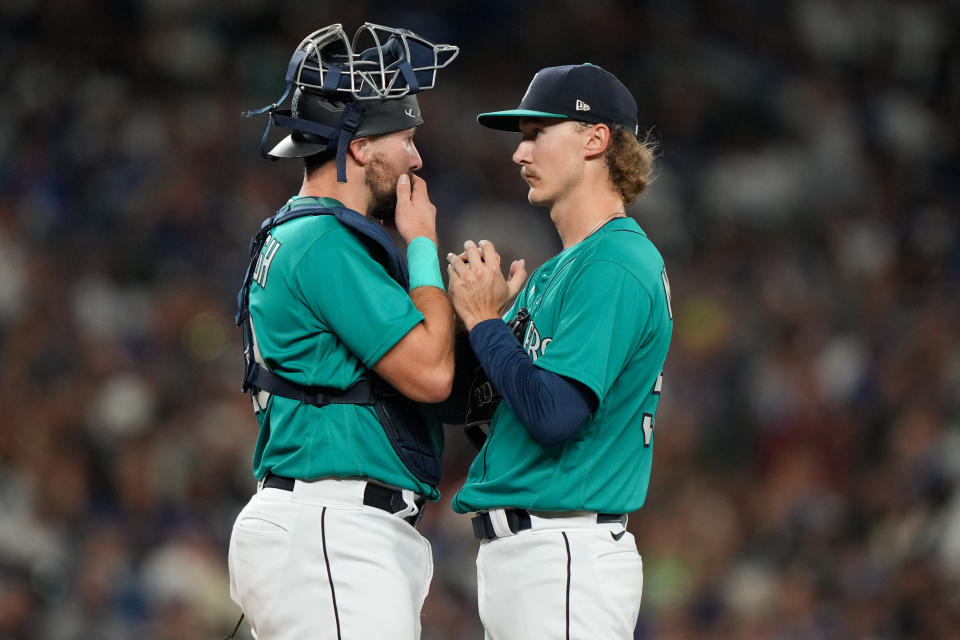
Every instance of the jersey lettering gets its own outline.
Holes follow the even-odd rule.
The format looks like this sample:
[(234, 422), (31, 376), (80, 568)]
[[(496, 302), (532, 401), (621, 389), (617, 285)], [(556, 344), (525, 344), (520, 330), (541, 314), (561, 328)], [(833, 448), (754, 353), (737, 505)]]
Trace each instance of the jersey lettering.
[[(650, 447), (651, 445), (654, 427), (654, 414), (650, 413), (643, 413), (642, 426), (644, 434), (644, 447)], [(651, 394), (655, 396), (660, 396), (661, 394), (663, 382), (663, 372), (661, 371), (656, 380), (653, 388)]]
[(552, 338), (542, 338), (533, 321), (531, 320), (526, 333), (524, 343), (524, 349), (534, 362), (544, 353), (547, 346), (552, 340)]
[(253, 280), (258, 283), (261, 287), (265, 287), (269, 268), (281, 244), (272, 235), (268, 235), (261, 250), (253, 276)]
[(661, 271), (661, 277), (665, 292), (669, 316), (672, 321), (673, 318), (672, 308), (671, 301), (671, 289), (668, 277), (665, 268)]
[(651, 447), (654, 426), (653, 419), (653, 415), (644, 412), (642, 422), (642, 426), (644, 434), (644, 447)]

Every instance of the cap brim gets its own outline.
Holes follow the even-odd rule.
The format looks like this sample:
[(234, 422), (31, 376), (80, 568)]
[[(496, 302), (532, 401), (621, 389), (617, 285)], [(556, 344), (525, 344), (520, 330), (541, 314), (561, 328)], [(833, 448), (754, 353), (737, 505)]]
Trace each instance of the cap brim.
[(531, 110), (519, 109), (494, 112), (479, 114), (476, 119), (481, 125), (498, 130), (519, 132), (519, 119), (524, 118), (545, 118), (570, 119), (567, 115)]
[(294, 140), (292, 135), (288, 135), (277, 143), (268, 153), (268, 155), (276, 158), (283, 158), (304, 157), (325, 151), (328, 146), (324, 143), (316, 143)]

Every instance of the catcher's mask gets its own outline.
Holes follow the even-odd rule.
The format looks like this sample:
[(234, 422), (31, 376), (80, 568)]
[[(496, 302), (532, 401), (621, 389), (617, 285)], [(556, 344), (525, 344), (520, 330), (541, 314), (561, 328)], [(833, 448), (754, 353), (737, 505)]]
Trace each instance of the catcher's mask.
[[(459, 53), (459, 47), (443, 44), (434, 44), (408, 30), (365, 23), (349, 40), (341, 24), (330, 25), (307, 36), (296, 49), (288, 65), (285, 91), (275, 103), (259, 110), (243, 112), (244, 117), (267, 113), (269, 120), (261, 141), (261, 152), (266, 158), (301, 157), (336, 150), (338, 182), (346, 182), (345, 159), (349, 143), (353, 138), (394, 132), (422, 124), (416, 93), (433, 88), (436, 81), (436, 72), (451, 62)], [(266, 141), (272, 124), (289, 129), (293, 132), (267, 152)], [(277, 109), (291, 93), (292, 88), (293, 92), (290, 110)], [(373, 44), (358, 53), (361, 43)]]

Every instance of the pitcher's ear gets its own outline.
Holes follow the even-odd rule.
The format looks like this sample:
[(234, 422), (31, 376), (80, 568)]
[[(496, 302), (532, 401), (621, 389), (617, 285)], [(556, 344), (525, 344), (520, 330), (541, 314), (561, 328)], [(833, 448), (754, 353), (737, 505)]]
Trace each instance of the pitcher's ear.
[(611, 132), (608, 125), (601, 123), (592, 126), (584, 131), (585, 136), (584, 147), (588, 157), (593, 157), (603, 154), (609, 145), (611, 138)]

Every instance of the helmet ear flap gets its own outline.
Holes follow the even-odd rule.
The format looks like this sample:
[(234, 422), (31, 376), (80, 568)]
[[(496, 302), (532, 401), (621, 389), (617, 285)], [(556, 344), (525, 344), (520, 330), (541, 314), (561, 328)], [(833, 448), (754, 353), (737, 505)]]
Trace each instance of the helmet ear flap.
[[(291, 116), (295, 119), (321, 124), (332, 129), (336, 127), (344, 108), (344, 103), (333, 100), (313, 92), (298, 88), (293, 93), (291, 100)], [(294, 130), (291, 136), (302, 156), (322, 152), (336, 147), (336, 137), (329, 138), (302, 130)]]

